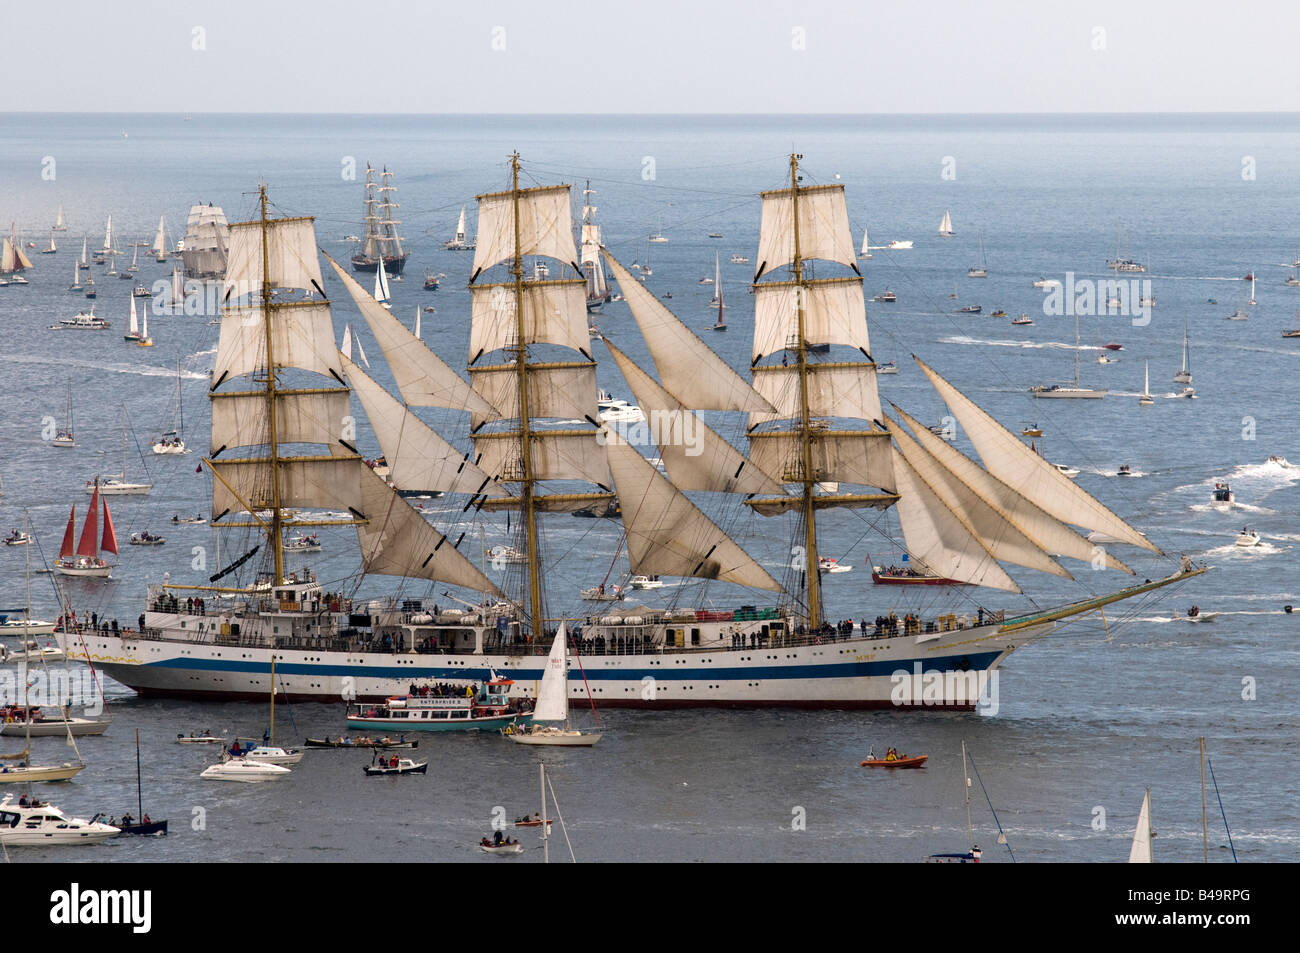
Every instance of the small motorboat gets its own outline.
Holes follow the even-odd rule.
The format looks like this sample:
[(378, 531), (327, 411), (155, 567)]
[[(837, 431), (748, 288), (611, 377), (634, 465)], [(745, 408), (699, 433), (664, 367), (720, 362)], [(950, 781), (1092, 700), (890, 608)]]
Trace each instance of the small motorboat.
[(1198, 606), (1194, 605), (1184, 613), (1174, 612), (1173, 617), (1174, 621), (1201, 622), (1209, 622), (1217, 618), (1218, 613), (1201, 611)]
[[(533, 816), (516, 819), (513, 826), (517, 827), (540, 828), (544, 823), (537, 812)], [(548, 826), (554, 823), (553, 819), (548, 818), (544, 821)]]
[(608, 588), (603, 585), (598, 585), (580, 591), (580, 596), (583, 601), (614, 602), (621, 601), (625, 598), (622, 588), (616, 585)]
[(1125, 464), (1120, 466), (1116, 475), (1120, 477), (1125, 477), (1132, 476), (1131, 465)]
[(1242, 530), (1235, 541), (1235, 545), (1239, 547), (1253, 547), (1258, 545), (1261, 540), (1259, 533), (1244, 526)]
[(364, 773), (369, 776), (419, 774), (426, 774), (428, 761), (417, 762), (409, 758), (400, 758), (396, 756), (389, 758), (380, 758), (376, 756), (370, 765), (363, 766)]
[(929, 755), (909, 756), (899, 753), (890, 755), (885, 758), (869, 758), (860, 762), (861, 767), (907, 768), (918, 768), (923, 767)]
[(731, 264), (747, 264), (751, 262), (749, 258), (739, 254), (732, 254), (730, 261)]
[(960, 308), (957, 313), (968, 314), (980, 314), (982, 310), (982, 305), (969, 305)]
[(32, 537), (28, 533), (14, 529), (8, 537), (3, 540), (4, 544), (9, 546), (26, 545), (32, 543)]
[(197, 513), (194, 517), (181, 517), (175, 514), (171, 518), (172, 524), (201, 524), (206, 523), (206, 519)]
[(663, 588), (665, 585), (658, 575), (634, 575), (629, 582), (629, 588), (643, 590)]
[(507, 840), (497, 844), (492, 843), (488, 838), (483, 838), (479, 845), (481, 850), (489, 854), (508, 856), (522, 854), (524, 849), (522, 844), (517, 841), (511, 841)]
[(201, 736), (192, 732), (191, 735), (177, 734), (177, 743), (184, 744), (219, 744), (224, 745), (227, 739), (223, 736), (214, 736), (205, 731)]
[(723, 237), (722, 233), (712, 232), (707, 234), (707, 237), (713, 239), (719, 239)]
[(843, 573), (851, 571), (852, 567), (839, 564), (836, 558), (832, 557), (821, 557), (819, 560), (819, 567), (823, 573)]
[(895, 303), (897, 299), (897, 295), (888, 289), (882, 293), (875, 296), (873, 300), (882, 303)]
[(130, 545), (145, 545), (154, 546), (164, 544), (166, 541), (164, 537), (151, 534), (147, 531), (143, 531), (139, 533), (132, 533), (129, 538)]
[(891, 360), (890, 361), (882, 363), (876, 365), (876, 371), (878, 375), (894, 374), (898, 374), (899, 369), (895, 361)]
[(1022, 313), (1017, 317), (1012, 319), (1010, 323), (1014, 326), (1024, 326), (1033, 325), (1033, 320), (1028, 317), (1026, 313)]
[(1023, 436), (1038, 437), (1042, 437), (1043, 432), (1040, 426), (1035, 423), (1023, 428), (1021, 432)]
[(1079, 471), (1066, 465), (1057, 464), (1053, 464), (1057, 471), (1068, 478), (1073, 479), (1079, 475)]
[(1213, 504), (1228, 506), (1235, 502), (1235, 497), (1229, 485), (1226, 481), (1215, 481), (1214, 488), (1212, 494), (1212, 500)]
[(1100, 346), (1106, 350), (1118, 351), (1124, 349), (1121, 343), (1109, 342)]
[(301, 534), (287, 541), (283, 546), (283, 551), (296, 552), (319, 552), (321, 549), (321, 545), (316, 534), (306, 535)]
[(1007, 313), (1002, 309), (998, 309), (990, 313), (992, 317), (1003, 318), (1007, 317)]

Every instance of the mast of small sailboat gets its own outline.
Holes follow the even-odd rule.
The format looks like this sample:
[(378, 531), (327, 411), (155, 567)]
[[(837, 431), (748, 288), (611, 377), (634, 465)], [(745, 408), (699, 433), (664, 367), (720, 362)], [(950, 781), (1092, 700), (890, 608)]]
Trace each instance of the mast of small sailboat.
[(139, 737), (139, 728), (135, 728), (135, 735), (137, 762), (137, 788), (138, 814), (139, 822), (143, 823), (144, 814), (142, 804), (142, 780), (140, 750)]
[(966, 807), (968, 826), (968, 836), (971, 846), (972, 854), (975, 847), (971, 814), (970, 793), (971, 781), (968, 775), (967, 766), (966, 746), (963, 739), (962, 746), (962, 771), (964, 795)]
[(1201, 794), (1203, 830), (1203, 862), (1208, 863), (1208, 826), (1206, 806), (1205, 773), (1205, 742), (1202, 735), (1199, 740), (1200, 752)]
[(549, 828), (547, 808), (545, 771), (545, 763), (539, 764), (541, 787), (541, 818), (544, 855), (544, 863), (549, 863)]

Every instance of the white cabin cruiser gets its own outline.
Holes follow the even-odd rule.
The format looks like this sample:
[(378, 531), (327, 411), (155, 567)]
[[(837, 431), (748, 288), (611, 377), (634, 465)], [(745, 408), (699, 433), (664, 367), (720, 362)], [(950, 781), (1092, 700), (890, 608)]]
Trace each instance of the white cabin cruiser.
[(0, 845), (52, 845), (100, 843), (119, 834), (120, 829), (98, 821), (69, 817), (59, 808), (37, 799), (29, 800), (25, 796), (16, 802), (11, 794), (6, 794), (0, 802)]

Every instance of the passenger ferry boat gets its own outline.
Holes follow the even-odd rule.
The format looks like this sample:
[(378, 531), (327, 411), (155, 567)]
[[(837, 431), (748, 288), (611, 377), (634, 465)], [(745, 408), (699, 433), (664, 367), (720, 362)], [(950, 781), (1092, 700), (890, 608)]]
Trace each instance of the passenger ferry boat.
[(520, 703), (510, 699), (511, 678), (489, 678), (472, 696), (463, 688), (457, 688), (457, 693), (442, 695), (411, 694), (391, 697), (377, 704), (366, 703), (350, 704), (347, 710), (347, 725), (349, 729), (378, 729), (402, 731), (498, 730), (521, 719), (527, 722), (527, 715)]
[[(795, 155), (786, 187), (763, 193), (751, 382), (726, 363), (607, 252), (601, 256), (644, 334), (659, 380), (605, 341), (641, 408), (662, 416), (709, 408), (765, 418), (747, 432), (748, 456), (700, 421), (702, 454), (667, 441), (658, 446), (663, 471), (598, 417), (583, 280), (525, 281), (524, 254), (574, 261), (569, 186), (519, 187), (519, 158), (512, 156), (513, 187), (479, 197), (469, 384), (329, 258), (392, 368), (401, 402), (340, 351), (314, 345), (335, 338), (326, 299), (289, 300), (293, 289), (324, 288), (311, 218), (268, 219), (263, 188), (260, 219), (231, 225), (229, 287), (245, 289), (224, 316), (210, 397), (241, 412), (213, 416), (214, 475), (211, 526), (245, 528), (255, 544), (198, 586), (167, 579), (149, 585), (142, 625), (115, 633), (83, 632), (64, 648), (143, 695), (264, 701), (273, 658), (280, 698), (378, 703), (375, 717), (351, 711), (349, 725), (403, 730), (475, 717), (465, 704), (394, 698), (409, 683), (511, 681), (503, 700), (535, 697), (558, 622), (544, 611), (540, 519), (623, 502), (629, 572), (638, 576), (715, 580), (766, 593), (763, 604), (730, 609), (601, 608), (601, 614), (565, 618), (575, 668), (564, 677), (569, 698), (591, 695), (600, 708), (752, 707), (974, 709), (989, 677), (1011, 653), (1052, 631), (1055, 623), (1204, 573), (1187, 562), (1165, 577), (1026, 614), (910, 613), (896, 625), (837, 627), (824, 619), (820, 573), (797, 573), (794, 583), (781, 584), (687, 497), (683, 489), (737, 494), (757, 517), (799, 513), (797, 539), (810, 566), (819, 566), (817, 523), (845, 508), (895, 506), (912, 558), (946, 581), (1019, 592), (1000, 560), (1068, 576), (1052, 554), (1093, 564), (1097, 547), (1070, 526), (1098, 530), (1134, 547), (1160, 552), (1124, 520), (1078, 488), (930, 367), (916, 361), (981, 455), (978, 464), (899, 409), (897, 422), (881, 408), (868, 349), (861, 276), (822, 278), (823, 265), (856, 267), (843, 185), (801, 186)], [(445, 592), (463, 608), (430, 605), (432, 598), (357, 598), (324, 589), (309, 566), (286, 571), (283, 533), (346, 525), (356, 530), (363, 574), (392, 576)], [(477, 514), (512, 511), (521, 569), (498, 574), (509, 595), (399, 493), (410, 487), (463, 495)], [(391, 469), (385, 482), (328, 422), (346, 419), (355, 392)], [(469, 415), (475, 450), (466, 456), (416, 417), (408, 406), (448, 407)], [(284, 455), (267, 424), (276, 401), (292, 403), (290, 442), (329, 448), (314, 455)], [(582, 361), (530, 358), (533, 333), (541, 343), (575, 350)], [(809, 352), (833, 346), (868, 358), (810, 366)], [(809, 333), (790, 328), (793, 288), (804, 290)], [(826, 224), (798, 250), (791, 229), (804, 218)], [(289, 308), (304, 340), (278, 332)], [(1018, 535), (1014, 553), (1003, 548), (1006, 536), (1022, 524), (1036, 536)], [(819, 366), (833, 369), (835, 387), (815, 386)], [(270, 275), (263, 269), (265, 241), (277, 242)], [(266, 374), (265, 340), (275, 342), (274, 373)], [(290, 374), (330, 385), (276, 384)], [(817, 279), (804, 271), (804, 255), (819, 260)], [(922, 678), (943, 682), (942, 691), (922, 693)], [(531, 332), (522, 325), (526, 301), (537, 321)], [(1134, 572), (1109, 553), (1105, 568)], [(985, 499), (979, 519), (959, 514)], [(829, 393), (856, 395), (828, 407)]]

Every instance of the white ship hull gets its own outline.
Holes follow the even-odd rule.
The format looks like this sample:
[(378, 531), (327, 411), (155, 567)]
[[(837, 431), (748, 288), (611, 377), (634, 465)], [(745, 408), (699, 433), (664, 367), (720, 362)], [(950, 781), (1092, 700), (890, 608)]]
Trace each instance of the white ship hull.
[[(770, 644), (763, 648), (664, 649), (635, 654), (583, 653), (569, 671), (569, 698), (586, 703), (585, 677), (597, 706), (657, 709), (706, 707), (895, 708), (974, 709), (986, 678), (1011, 651), (1048, 633), (1051, 622), (1003, 634), (999, 624), (888, 638), (854, 638), (788, 646)], [(277, 683), (292, 701), (382, 700), (418, 681), (483, 681), (494, 671), (515, 681), (511, 697), (535, 698), (547, 656), (499, 653), (431, 654), (410, 652), (355, 652), (275, 648)], [(268, 647), (86, 633), (68, 653), (73, 660), (87, 657), (111, 677), (143, 695), (265, 702), (272, 650)], [(960, 694), (925, 696), (934, 686), (935, 672)], [(170, 616), (185, 621), (190, 632), (212, 617)]]

